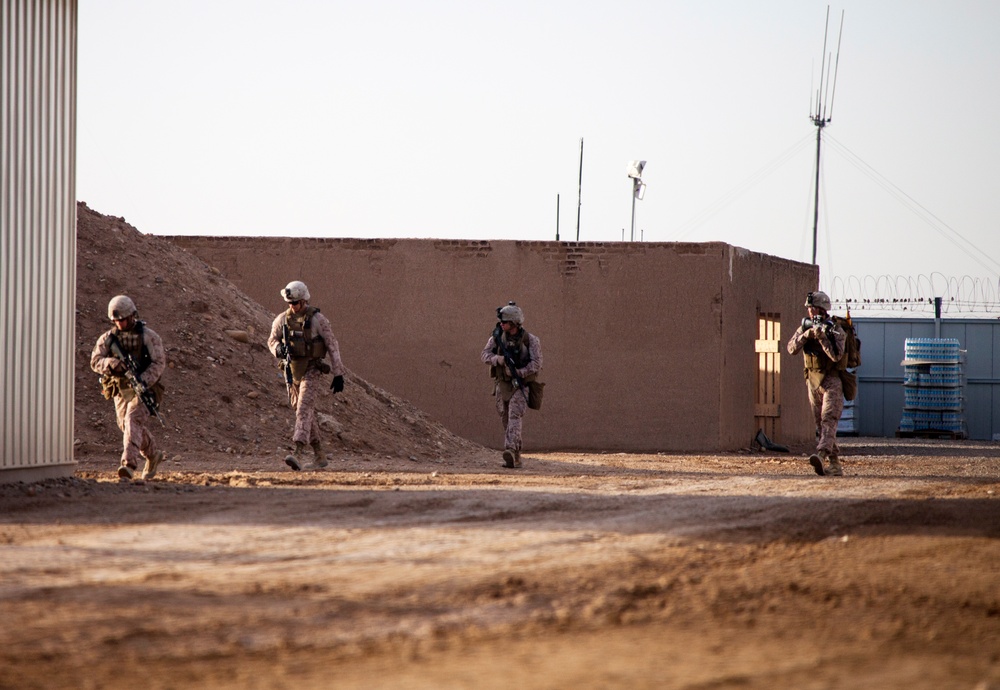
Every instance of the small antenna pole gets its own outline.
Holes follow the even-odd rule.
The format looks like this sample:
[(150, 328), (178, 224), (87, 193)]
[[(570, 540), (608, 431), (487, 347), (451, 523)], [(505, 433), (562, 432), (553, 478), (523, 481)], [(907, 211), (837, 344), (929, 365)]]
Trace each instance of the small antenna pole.
[(556, 221), (556, 227), (555, 240), (558, 242), (560, 238), (559, 230), (560, 210), (559, 212), (560, 202), (560, 196), (557, 192), (557, 198)]
[[(827, 58), (827, 42), (828, 38), (830, 9), (828, 4), (826, 15), (826, 24), (824, 33), (823, 50), (820, 72), (820, 83), (816, 93), (815, 109), (810, 113), (810, 119), (817, 128), (815, 173), (814, 210), (812, 242), (812, 264), (816, 265), (818, 228), (820, 184), (820, 170), (822, 129), (832, 121), (833, 104), (839, 61), (839, 53), (843, 27), (844, 11), (842, 11), (841, 25), (838, 41), (836, 60), (831, 54), (829, 62)], [(831, 81), (830, 74), (833, 70), (833, 76)], [(827, 115), (827, 108), (829, 104), (829, 115)]]
[(841, 24), (838, 39), (837, 58), (834, 67), (833, 89), (832, 89), (830, 101), (830, 118), (832, 119), (833, 110), (837, 77), (837, 73), (839, 70), (839, 55), (842, 36), (845, 11), (842, 10)]
[(582, 170), (583, 162), (584, 138), (581, 136), (580, 143), (580, 157), (579, 166), (578, 189), (578, 208), (576, 230), (576, 241), (579, 242), (580, 236), (580, 218), (582, 202)]

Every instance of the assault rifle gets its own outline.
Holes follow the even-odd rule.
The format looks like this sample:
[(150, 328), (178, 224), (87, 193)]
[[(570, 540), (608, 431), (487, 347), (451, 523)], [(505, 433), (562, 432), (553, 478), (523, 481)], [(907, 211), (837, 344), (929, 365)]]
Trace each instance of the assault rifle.
[(836, 341), (831, 332), (835, 325), (832, 319), (822, 320), (818, 319), (814, 320), (808, 317), (803, 317), (801, 325), (801, 329), (803, 332), (817, 326), (821, 326), (830, 343), (832, 350), (839, 359), (839, 355)]
[(124, 375), (129, 384), (149, 413), (158, 419), (162, 426), (166, 426), (159, 412), (155, 395), (150, 387), (142, 381), (138, 367), (133, 357), (124, 351), (116, 337), (112, 334), (110, 340), (110, 352), (125, 365)]
[(280, 344), (279, 357), (283, 359), (281, 366), (284, 372), (286, 387), (290, 402), (293, 384), (291, 345), (291, 333), (286, 322), (282, 327), (282, 339)]
[(504, 359), (506, 365), (510, 372), (513, 385), (522, 392), (527, 400), (527, 395), (524, 389), (525, 385), (524, 381), (517, 375), (517, 367), (513, 356), (504, 344), (503, 335), (503, 331), (500, 320), (500, 313), (503, 307), (498, 307), (497, 310), (498, 321), (492, 333), (493, 340)]

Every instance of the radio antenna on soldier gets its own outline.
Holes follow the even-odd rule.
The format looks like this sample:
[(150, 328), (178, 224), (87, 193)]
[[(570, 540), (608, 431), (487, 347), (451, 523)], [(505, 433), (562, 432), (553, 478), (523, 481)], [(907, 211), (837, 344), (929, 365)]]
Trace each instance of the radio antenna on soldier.
[[(810, 119), (817, 128), (816, 149), (814, 216), (812, 244), (812, 264), (816, 265), (819, 207), (821, 135), (824, 127), (831, 122), (832, 118), (837, 75), (839, 64), (839, 54), (844, 18), (844, 11), (842, 11), (840, 31), (838, 38), (836, 58), (831, 55), (827, 56), (827, 43), (830, 8), (828, 4), (827, 11), (820, 74), (820, 83), (815, 95), (815, 102), (811, 104)], [(832, 68), (833, 74), (831, 82), (830, 73)]]

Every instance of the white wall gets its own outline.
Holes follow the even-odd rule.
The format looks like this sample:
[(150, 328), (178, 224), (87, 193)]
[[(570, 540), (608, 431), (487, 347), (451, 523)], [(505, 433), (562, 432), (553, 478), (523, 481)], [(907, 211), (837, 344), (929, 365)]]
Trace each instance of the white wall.
[(3, 0), (0, 4), (0, 28), (2, 43), (0, 58), (0, 357), (0, 482), (69, 475), (73, 468), (74, 379), (75, 241), (76, 214), (75, 191), (77, 35), (77, 0)]

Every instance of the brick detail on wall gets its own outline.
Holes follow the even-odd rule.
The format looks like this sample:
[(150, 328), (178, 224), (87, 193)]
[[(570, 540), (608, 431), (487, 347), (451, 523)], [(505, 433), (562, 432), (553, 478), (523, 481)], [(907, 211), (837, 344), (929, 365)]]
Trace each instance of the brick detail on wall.
[(447, 253), (452, 256), (456, 256), (462, 258), (487, 258), (492, 251), (492, 247), (490, 241), (462, 240), (446, 240), (442, 239), (433, 241), (433, 246), (435, 250)]

